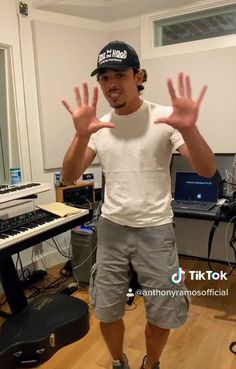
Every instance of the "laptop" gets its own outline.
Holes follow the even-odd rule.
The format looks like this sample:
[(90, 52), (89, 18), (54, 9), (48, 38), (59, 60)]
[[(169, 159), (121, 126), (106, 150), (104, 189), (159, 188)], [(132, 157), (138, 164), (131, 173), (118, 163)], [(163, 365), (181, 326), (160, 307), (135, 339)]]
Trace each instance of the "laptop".
[(174, 200), (172, 204), (173, 209), (180, 209), (199, 210), (206, 211), (212, 209), (216, 204), (218, 199), (219, 185), (219, 179), (217, 176), (210, 178), (200, 176), (196, 173), (192, 172), (176, 172), (176, 178), (175, 187)]

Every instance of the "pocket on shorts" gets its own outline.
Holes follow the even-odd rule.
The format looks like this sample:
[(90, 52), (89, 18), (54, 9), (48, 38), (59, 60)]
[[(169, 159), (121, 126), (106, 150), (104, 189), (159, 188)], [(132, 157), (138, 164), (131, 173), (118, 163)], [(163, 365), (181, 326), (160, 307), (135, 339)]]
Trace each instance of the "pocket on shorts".
[(91, 270), (89, 286), (89, 292), (90, 304), (94, 306), (95, 305), (96, 297), (96, 284), (95, 282), (97, 270), (97, 263), (96, 263), (92, 266)]
[[(179, 307), (177, 311), (177, 315), (180, 321), (184, 322), (187, 319), (189, 311), (191, 300), (190, 296), (187, 293), (177, 299), (182, 302), (179, 302)], [(187, 290), (185, 286), (183, 289), (182, 287), (182, 291), (187, 291)]]
[(173, 223), (169, 223), (168, 232), (169, 236), (174, 243), (176, 243), (176, 236), (175, 232), (174, 225)]

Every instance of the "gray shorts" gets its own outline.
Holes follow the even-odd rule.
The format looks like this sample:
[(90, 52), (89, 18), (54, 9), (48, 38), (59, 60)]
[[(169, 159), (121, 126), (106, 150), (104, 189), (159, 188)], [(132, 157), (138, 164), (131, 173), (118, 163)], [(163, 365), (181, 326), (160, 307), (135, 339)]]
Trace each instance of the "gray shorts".
[[(111, 322), (122, 318), (125, 312), (127, 297), (131, 275), (130, 268), (130, 263), (137, 274), (139, 283), (144, 291), (157, 290), (164, 291), (187, 290), (183, 282), (177, 285), (171, 282), (171, 275), (177, 272), (179, 265), (174, 231), (172, 223), (154, 227), (140, 228), (136, 228), (117, 224), (103, 217), (100, 217), (97, 230), (98, 235), (97, 254), (96, 264), (94, 264), (91, 273), (90, 285), (89, 290), (91, 303), (94, 305), (95, 317), (101, 321), (106, 322)], [(186, 321), (189, 307), (190, 300), (188, 296), (183, 295), (174, 295), (174, 297), (169, 294), (151, 296), (147, 293), (144, 299), (147, 320), (151, 323), (162, 328), (170, 329), (179, 327)]]

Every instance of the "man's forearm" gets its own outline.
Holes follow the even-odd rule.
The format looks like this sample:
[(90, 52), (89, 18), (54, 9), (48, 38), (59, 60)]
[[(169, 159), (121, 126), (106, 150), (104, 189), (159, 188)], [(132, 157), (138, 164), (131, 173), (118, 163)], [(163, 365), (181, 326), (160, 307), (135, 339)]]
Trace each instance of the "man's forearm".
[(187, 146), (189, 153), (191, 157), (192, 165), (198, 174), (203, 176), (210, 177), (214, 175), (217, 169), (214, 154), (196, 127), (190, 130), (186, 130), (185, 132), (181, 132)]
[(84, 162), (85, 154), (87, 147), (89, 139), (89, 137), (87, 138), (83, 137), (83, 138), (78, 137), (76, 134), (68, 150), (67, 151), (63, 161), (62, 172), (62, 177), (64, 181), (73, 182), (77, 180), (82, 174), (84, 170)]

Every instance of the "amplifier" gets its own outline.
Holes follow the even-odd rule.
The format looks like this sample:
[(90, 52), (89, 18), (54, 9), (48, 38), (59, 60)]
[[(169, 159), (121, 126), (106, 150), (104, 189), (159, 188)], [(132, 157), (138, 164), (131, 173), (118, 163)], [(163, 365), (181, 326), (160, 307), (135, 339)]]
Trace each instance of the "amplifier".
[(92, 182), (90, 183), (80, 183), (76, 185), (71, 185), (63, 187), (57, 187), (56, 190), (56, 201), (59, 202), (69, 203), (77, 205), (82, 205), (87, 204), (94, 203), (95, 198), (94, 191), (94, 183)]

